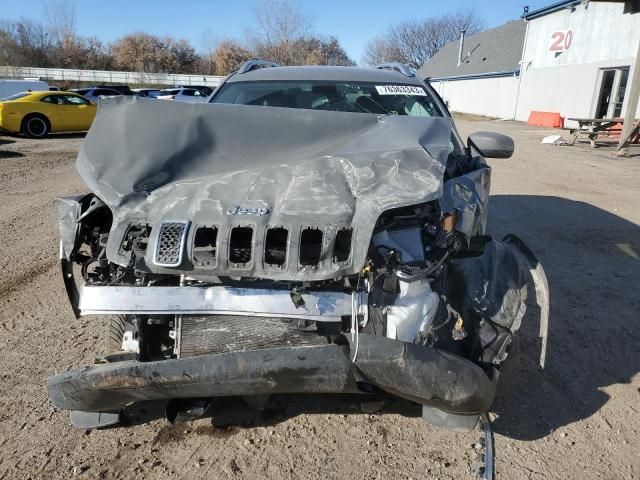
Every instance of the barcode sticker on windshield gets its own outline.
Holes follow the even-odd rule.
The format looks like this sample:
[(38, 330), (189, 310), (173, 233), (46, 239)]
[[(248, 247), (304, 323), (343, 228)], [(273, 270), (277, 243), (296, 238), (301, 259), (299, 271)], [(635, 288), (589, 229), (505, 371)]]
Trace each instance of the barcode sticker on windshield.
[(418, 86), (400, 85), (386, 85), (378, 86), (375, 87), (379, 95), (408, 95), (427, 96), (427, 94), (423, 88)]

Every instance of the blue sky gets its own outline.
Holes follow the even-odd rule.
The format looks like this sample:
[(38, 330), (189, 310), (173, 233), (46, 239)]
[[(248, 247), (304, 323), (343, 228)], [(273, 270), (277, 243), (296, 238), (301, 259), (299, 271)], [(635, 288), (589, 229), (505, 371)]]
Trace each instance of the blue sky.
[[(197, 0), (110, 0), (106, 2), (83, 0), (67, 0), (75, 6), (78, 32), (84, 36), (94, 35), (107, 42), (134, 31), (143, 31), (159, 35), (169, 35), (190, 40), (197, 49), (202, 49), (207, 43), (206, 38), (212, 39), (229, 37), (241, 39), (252, 22), (252, 0), (211, 1)], [(391, 24), (412, 18), (420, 18), (448, 13), (462, 7), (473, 6), (484, 18), (487, 27), (493, 27), (520, 16), (527, 0), (450, 0), (446, 1), (428, 0), (319, 0), (298, 0), (297, 4), (303, 12), (313, 19), (314, 31), (321, 34), (337, 36), (351, 57), (360, 62), (364, 44)], [(47, 0), (0, 0), (0, 19), (16, 19), (23, 17), (39, 20), (43, 18)], [(531, 6), (536, 9), (553, 1), (548, 0)]]

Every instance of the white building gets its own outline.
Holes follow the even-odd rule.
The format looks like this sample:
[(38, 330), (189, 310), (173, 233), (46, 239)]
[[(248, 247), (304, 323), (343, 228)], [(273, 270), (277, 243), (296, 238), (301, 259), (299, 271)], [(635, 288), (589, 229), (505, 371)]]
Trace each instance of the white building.
[(465, 37), (462, 32), (460, 42), (453, 42), (445, 46), (420, 69), (418, 74), (427, 79), (447, 103), (452, 111), (478, 114), (501, 118), (513, 118), (515, 111), (515, 103), (519, 80), (519, 72), (527, 24), (522, 20), (515, 20), (496, 28)]
[[(640, 7), (637, 1), (566, 0), (523, 15), (526, 27), (520, 59), (514, 69), (512, 77), (498, 76), (479, 76), (480, 72), (465, 72), (465, 77), (458, 79), (452, 74), (440, 75), (433, 69), (444, 62), (436, 58), (442, 53), (449, 57), (449, 64), (457, 61), (457, 55), (453, 57), (456, 42), (444, 48), (419, 71), (424, 77), (432, 77), (431, 82), (450, 105), (451, 110), (527, 121), (531, 111), (559, 112), (563, 117), (602, 118), (620, 117), (624, 115), (629, 99), (628, 91), (640, 44)], [(482, 61), (473, 49), (479, 34), (465, 39), (463, 62), (457, 68), (462, 71), (465, 56), (478, 69)], [(499, 38), (501, 29), (516, 22), (509, 22), (501, 27), (482, 33)], [(514, 47), (505, 45), (505, 49), (512, 51)], [(565, 126), (574, 126), (571, 122), (565, 121)], [(636, 117), (640, 115), (639, 106)]]

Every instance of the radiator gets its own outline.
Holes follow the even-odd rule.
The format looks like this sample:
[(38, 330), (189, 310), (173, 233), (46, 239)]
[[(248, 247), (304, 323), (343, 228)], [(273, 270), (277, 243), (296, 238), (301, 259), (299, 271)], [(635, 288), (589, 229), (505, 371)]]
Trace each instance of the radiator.
[(179, 323), (179, 333), (176, 340), (180, 343), (176, 350), (181, 358), (220, 353), (268, 349), (287, 346), (301, 346), (324, 345), (330, 343), (327, 337), (320, 335), (314, 322), (295, 319), (243, 316), (237, 315), (209, 315), (205, 316), (191, 315), (184, 315)]

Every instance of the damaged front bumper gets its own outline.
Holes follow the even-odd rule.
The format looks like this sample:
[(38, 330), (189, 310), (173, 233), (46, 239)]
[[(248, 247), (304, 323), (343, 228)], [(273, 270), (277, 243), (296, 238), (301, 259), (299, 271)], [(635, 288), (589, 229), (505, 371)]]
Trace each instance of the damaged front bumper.
[(49, 398), (54, 405), (62, 409), (86, 411), (118, 411), (132, 402), (162, 399), (293, 393), (356, 393), (371, 392), (371, 385), (392, 394), (450, 413), (465, 415), (476, 415), (488, 410), (494, 398), (496, 374), (492, 380), (480, 367), (461, 357), (436, 349), (382, 337), (360, 334), (357, 339), (358, 345), (356, 357), (354, 340), (345, 338), (344, 345), (332, 344), (323, 346), (278, 348), (254, 351), (235, 352), (180, 359), (149, 362), (128, 361), (95, 366), (68, 371), (52, 377), (48, 381)]
[[(439, 348), (361, 332), (357, 325), (366, 320), (369, 300), (364, 292), (302, 291), (298, 303), (292, 301), (291, 292), (282, 290), (220, 286), (200, 287), (107, 287), (85, 286), (77, 290), (75, 308), (79, 314), (193, 314), (238, 316), (237, 321), (259, 318), (338, 323), (351, 317), (351, 333), (342, 333), (332, 344), (278, 347), (207, 354), (154, 361), (121, 361), (72, 370), (51, 377), (48, 381), (49, 399), (57, 407), (78, 412), (119, 412), (132, 403), (143, 401), (279, 394), (315, 393), (368, 393), (382, 391), (423, 405), (423, 415), (429, 422), (456, 429), (466, 422), (471, 429), (479, 415), (488, 412), (494, 399), (498, 374), (495, 362), (477, 363)], [(485, 277), (494, 288), (489, 298), (508, 298), (508, 293), (531, 286), (531, 295), (526, 300), (527, 306), (537, 305), (542, 341), (541, 363), (544, 362), (549, 313), (548, 288), (544, 271), (529, 249), (516, 236), (508, 236), (501, 242), (492, 242), (481, 257), (470, 257), (464, 269), (459, 262), (451, 267), (451, 274), (460, 276), (458, 285), (471, 292), (469, 280), (483, 286)], [(498, 317), (504, 312), (515, 312), (509, 328), (515, 333), (520, 326), (524, 309), (517, 303), (504, 301), (491, 303), (486, 313)], [(507, 276), (504, 268), (481, 268), (484, 264), (507, 266)], [(494, 357), (504, 360), (505, 352), (500, 348)]]

